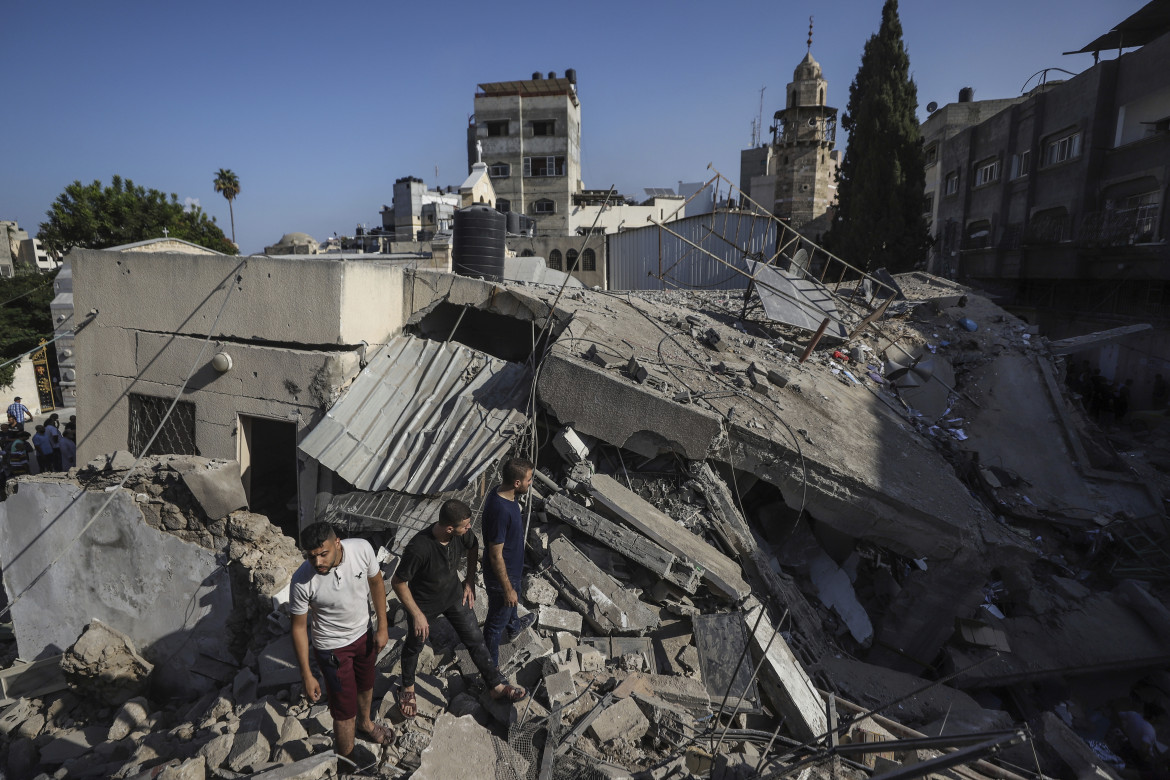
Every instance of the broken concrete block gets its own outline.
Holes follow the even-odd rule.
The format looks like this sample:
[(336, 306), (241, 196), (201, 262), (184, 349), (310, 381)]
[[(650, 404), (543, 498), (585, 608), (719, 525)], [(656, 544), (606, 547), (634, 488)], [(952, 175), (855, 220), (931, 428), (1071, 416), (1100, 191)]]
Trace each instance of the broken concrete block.
[(0, 732), (6, 736), (15, 731), (27, 720), (39, 711), (28, 699), (21, 698), (4, 708), (0, 713)]
[(601, 744), (620, 738), (629, 741), (636, 741), (646, 734), (650, 724), (635, 701), (630, 698), (623, 698), (612, 705), (590, 724), (588, 731)]
[(209, 463), (207, 467), (191, 469), (182, 474), (183, 481), (210, 520), (220, 520), (235, 510), (247, 507), (247, 499), (240, 476), (240, 464), (234, 460), (221, 463), (217, 462)]
[(606, 475), (594, 475), (588, 486), (589, 493), (609, 511), (669, 551), (690, 561), (703, 570), (703, 578), (722, 594), (734, 600), (742, 599), (752, 592), (744, 580), (739, 565), (615, 480)]
[(324, 778), (337, 776), (338, 766), (338, 758), (331, 750), (327, 752), (305, 758), (295, 763), (277, 767), (251, 775), (250, 780), (320, 780)]
[(301, 677), (290, 635), (286, 633), (269, 643), (260, 653), (258, 659), (259, 680), (256, 689), (256, 695), (266, 695), (286, 688), (301, 681)]
[(197, 754), (205, 759), (207, 767), (213, 771), (223, 766), (231, 752), (235, 735), (231, 733), (226, 733), (215, 737), (198, 749)]
[(777, 387), (782, 388), (788, 385), (789, 381), (789, 377), (787, 373), (776, 369), (769, 369), (766, 374), (767, 380)]
[(253, 705), (241, 716), (237, 733), (227, 760), (228, 767), (237, 772), (256, 772), (262, 764), (267, 763), (271, 750), (271, 745), (278, 740), (285, 718), (276, 708), (271, 699), (266, 699)]
[(258, 695), (258, 678), (250, 667), (243, 667), (235, 676), (232, 686), (233, 699), (238, 704), (249, 704), (255, 701)]
[(526, 602), (536, 605), (554, 605), (558, 594), (556, 590), (544, 577), (538, 575), (528, 575), (524, 580), (523, 596)]
[(18, 726), (13, 733), (18, 738), (32, 739), (37, 737), (44, 729), (46, 722), (45, 716), (39, 712), (34, 712)]
[(115, 471), (125, 471), (130, 469), (136, 461), (135, 455), (127, 451), (118, 450), (108, 456), (104, 465), (104, 469)]
[(655, 628), (658, 624), (658, 611), (641, 601), (637, 592), (625, 588), (584, 554), (566, 538), (559, 538), (550, 545), (551, 574), (562, 585), (562, 592), (584, 616), (593, 628), (604, 634), (630, 634)]
[(149, 715), (149, 705), (146, 699), (141, 697), (137, 697), (126, 702), (115, 716), (113, 723), (110, 727), (106, 739), (108, 741), (116, 741), (125, 737), (134, 731), (140, 730), (147, 722)]
[(586, 646), (581, 646), (578, 650), (578, 662), (582, 673), (595, 673), (604, 671), (606, 658), (601, 652), (594, 648)]
[(545, 685), (551, 708), (562, 707), (575, 698), (577, 692), (572, 671), (567, 669), (545, 676)]
[(671, 704), (693, 711), (705, 711), (711, 708), (711, 698), (707, 690), (701, 682), (692, 678), (657, 674), (642, 675), (650, 687), (653, 695)]
[(526, 777), (529, 763), (518, 755), (508, 746), (469, 716), (456, 717), (449, 713), (443, 713), (435, 723), (434, 736), (420, 755), (420, 766), (411, 776), (417, 780), (478, 780), (498, 774), (497, 768), (509, 767), (509, 776)]
[(646, 568), (655, 574), (675, 584), (690, 593), (696, 593), (700, 577), (697, 568), (686, 559), (675, 555), (642, 534), (619, 525), (577, 503), (566, 495), (558, 494), (549, 498), (546, 503), (547, 511), (553, 516), (596, 539), (633, 562)]
[(582, 628), (582, 616), (576, 613), (550, 606), (544, 605), (539, 609), (537, 624), (539, 628), (552, 631), (566, 631), (570, 633), (579, 635)]
[(747, 611), (744, 618), (756, 653), (765, 656), (761, 669), (761, 679), (765, 690), (779, 714), (786, 718), (790, 728), (799, 739), (812, 739), (824, 734), (828, 727), (827, 718), (822, 699), (802, 666), (766, 615), (761, 620), (760, 613), (764, 608), (753, 596), (745, 605)]
[(730, 349), (730, 344), (727, 343), (715, 329), (708, 329), (704, 334), (704, 340), (707, 345), (716, 351), (723, 352)]
[(61, 764), (68, 760), (82, 755), (88, 752), (96, 745), (104, 741), (107, 730), (102, 727), (95, 726), (77, 729), (72, 729), (56, 732), (54, 738), (40, 749), (40, 760), (43, 765), (54, 766)]
[(153, 666), (138, 654), (129, 636), (95, 619), (61, 658), (61, 669), (70, 686), (85, 696), (90, 696), (112, 705), (119, 705), (145, 691)]
[(637, 358), (632, 356), (629, 361), (626, 367), (626, 372), (635, 382), (644, 383), (650, 374), (647, 369)]
[(701, 680), (699, 653), (695, 646), (688, 644), (680, 651), (676, 657), (677, 662), (682, 665), (686, 671), (687, 675)]
[(544, 676), (548, 676), (566, 670), (576, 674), (580, 669), (576, 652), (571, 647), (565, 650), (559, 651), (542, 659), (542, 667)]
[(206, 780), (206, 764), (203, 757), (197, 756), (186, 760), (176, 766), (169, 767), (157, 775), (157, 780)]
[(579, 644), (576, 636), (566, 631), (558, 631), (554, 636), (554, 644), (558, 652), (562, 652), (568, 649), (575, 649)]

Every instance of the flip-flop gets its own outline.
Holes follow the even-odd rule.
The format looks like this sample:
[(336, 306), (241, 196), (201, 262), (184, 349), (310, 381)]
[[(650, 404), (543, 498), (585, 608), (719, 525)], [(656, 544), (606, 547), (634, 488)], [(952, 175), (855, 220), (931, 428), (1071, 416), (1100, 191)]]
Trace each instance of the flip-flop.
[[(417, 706), (416, 695), (414, 691), (402, 690), (399, 693), (399, 709), (404, 718), (411, 719), (417, 714)], [(411, 708), (411, 712), (407, 714), (405, 707)]]
[(522, 687), (513, 686), (509, 684), (505, 684), (503, 690), (498, 692), (492, 691), (491, 698), (495, 700), (502, 700), (512, 702), (517, 702), (521, 701), (527, 697), (527, 691)]
[(384, 726), (374, 723), (373, 727), (370, 731), (360, 730), (356, 730), (356, 737), (375, 744), (382, 745), (388, 744), (393, 736), (393, 732)]

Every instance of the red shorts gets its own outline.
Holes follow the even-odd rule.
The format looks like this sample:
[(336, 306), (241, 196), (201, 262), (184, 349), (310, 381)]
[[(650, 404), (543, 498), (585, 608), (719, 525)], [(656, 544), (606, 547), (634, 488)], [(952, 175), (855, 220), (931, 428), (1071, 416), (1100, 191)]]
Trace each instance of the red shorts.
[(330, 712), (334, 720), (346, 720), (355, 718), (357, 713), (357, 693), (372, 690), (375, 676), (376, 646), (372, 631), (368, 631), (349, 645), (328, 651), (315, 649), (317, 662), (324, 676)]

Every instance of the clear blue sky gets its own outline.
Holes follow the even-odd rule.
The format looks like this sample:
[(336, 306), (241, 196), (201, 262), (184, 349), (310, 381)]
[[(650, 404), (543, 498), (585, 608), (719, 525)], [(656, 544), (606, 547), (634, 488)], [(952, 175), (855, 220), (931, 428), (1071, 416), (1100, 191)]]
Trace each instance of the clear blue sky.
[[(734, 181), (763, 86), (765, 127), (804, 52), (809, 14), (816, 15), (813, 51), (829, 82), (828, 103), (843, 110), (864, 43), (879, 25), (882, 0), (670, 2), (647, 0), (577, 2), (257, 2), (110, 2), (15, 2), (6, 4), (0, 60), (8, 107), (1, 131), (0, 219), (16, 219), (34, 234), (52, 202), (68, 183), (123, 176), (143, 185), (197, 200), (229, 232), (228, 204), (212, 188), (213, 173), (222, 166), (238, 173), (243, 191), (235, 203), (237, 239), (244, 253), (258, 252), (288, 231), (305, 231), (317, 238), (353, 233), (356, 224), (377, 225), (396, 178), (415, 174), (430, 184), (459, 184), (466, 175), (466, 128), (476, 83), (527, 78), (534, 71), (577, 70), (581, 105), (584, 186), (641, 195), (641, 188), (704, 179), (709, 161)], [(1143, 5), (1145, 0), (901, 0), (900, 12), (922, 109), (929, 101), (953, 102), (961, 86), (974, 86), (977, 99), (1015, 96), (1032, 73), (1050, 66), (1079, 72), (1092, 65), (1091, 55), (1061, 56), (1086, 44)]]

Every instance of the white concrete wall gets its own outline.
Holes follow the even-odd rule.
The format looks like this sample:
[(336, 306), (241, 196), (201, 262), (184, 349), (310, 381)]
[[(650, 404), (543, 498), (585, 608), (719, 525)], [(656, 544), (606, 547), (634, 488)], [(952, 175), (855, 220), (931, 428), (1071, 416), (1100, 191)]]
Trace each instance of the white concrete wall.
[[(201, 651), (220, 656), (226, 648), (227, 622), (232, 613), (231, 583), (226, 569), (218, 564), (215, 553), (148, 526), (129, 491), (119, 491), (99, 521), (83, 534), (82, 529), (108, 496), (101, 492), (80, 491), (75, 483), (25, 482), (0, 505), (0, 550), (5, 588), (10, 597), (29, 589), (11, 610), (19, 657), (28, 661), (61, 653), (71, 645), (94, 617), (128, 635), (150, 661), (168, 661), (155, 672), (171, 691), (205, 687), (209, 681), (187, 670), (198, 662)], [(69, 552), (52, 565), (59, 552), (68, 547)]]
[(649, 205), (607, 204), (603, 209), (601, 204), (572, 205), (569, 218), (569, 232), (574, 235), (578, 229), (592, 227), (596, 218), (596, 227), (603, 229), (607, 233), (617, 233), (620, 227), (627, 229), (647, 226), (649, 217), (660, 222), (686, 217), (686, 209), (683, 198), (654, 198)]
[(382, 344), (401, 328), (401, 268), (314, 256), (244, 257), (158, 253), (128, 254), (76, 249), (71, 252), (77, 311), (99, 310), (97, 326), (206, 336), (222, 304), (228, 283), (235, 287), (230, 304), (224, 311), (212, 336), (314, 345)]

